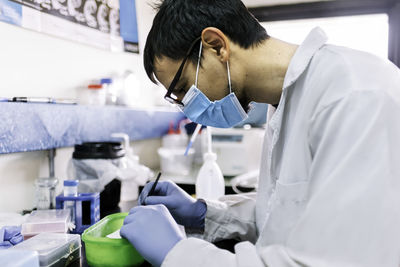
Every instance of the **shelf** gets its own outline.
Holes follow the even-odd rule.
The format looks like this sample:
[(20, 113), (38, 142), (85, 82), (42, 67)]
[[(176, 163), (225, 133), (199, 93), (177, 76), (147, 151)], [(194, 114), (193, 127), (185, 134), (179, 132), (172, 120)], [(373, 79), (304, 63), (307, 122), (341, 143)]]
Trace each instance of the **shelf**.
[(18, 103), (6, 103), (0, 103), (0, 154), (50, 149), (52, 148), (69, 147), (82, 142), (93, 142), (110, 141), (110, 137), (112, 133), (122, 132), (128, 134), (131, 140), (140, 140), (145, 139), (158, 138), (165, 134), (168, 130), (170, 120), (176, 122), (184, 118), (183, 113), (172, 111), (169, 109), (133, 109), (115, 106), (105, 106), (99, 107), (91, 106), (48, 104)]

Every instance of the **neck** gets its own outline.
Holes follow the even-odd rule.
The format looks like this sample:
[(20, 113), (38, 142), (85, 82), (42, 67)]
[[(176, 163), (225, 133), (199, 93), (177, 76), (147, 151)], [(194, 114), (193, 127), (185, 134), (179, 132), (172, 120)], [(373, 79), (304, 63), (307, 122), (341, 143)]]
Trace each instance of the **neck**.
[(282, 93), (284, 79), (290, 62), (298, 46), (284, 42), (280, 40), (271, 37), (258, 46), (251, 49), (244, 50), (243, 55), (243, 65), (244, 78), (243, 83), (245, 87), (243, 92), (248, 100), (262, 103), (266, 103), (275, 105), (278, 104)]

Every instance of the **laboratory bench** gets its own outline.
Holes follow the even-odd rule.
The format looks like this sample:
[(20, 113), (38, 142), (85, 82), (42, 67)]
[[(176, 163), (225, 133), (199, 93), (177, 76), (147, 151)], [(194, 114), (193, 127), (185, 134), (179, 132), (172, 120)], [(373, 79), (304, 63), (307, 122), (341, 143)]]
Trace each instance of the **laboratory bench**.
[[(70, 240), (75, 240), (73, 254), (70, 246), (70, 256), (68, 256), (68, 260), (71, 260), (76, 259), (75, 261), (69, 264), (68, 266), (89, 266), (86, 259), (85, 245), (92, 246), (93, 240), (86, 244), (82, 239), (83, 239), (87, 242), (89, 242), (89, 239), (83, 238), (76, 235)], [(129, 212), (133, 207), (137, 206), (137, 201), (131, 201), (129, 202), (121, 202), (118, 208), (110, 211), (109, 210), (110, 214), (115, 214), (108, 217), (107, 218), (118, 216), (123, 216), (122, 221), (124, 217), (120, 212)], [(185, 181), (180, 181), (176, 180), (177, 184), (185, 191), (190, 194), (195, 194), (195, 185), (189, 181), (187, 177)], [(235, 244), (239, 241), (236, 240), (224, 240), (213, 244), (218, 247), (233, 252)], [(232, 188), (230, 189), (227, 178), (226, 194), (233, 193)], [(81, 246), (80, 250), (81, 256), (79, 260), (77, 259), (78, 255), (79, 251), (79, 241), (80, 241)], [(138, 266), (151, 266), (149, 263), (145, 262)], [(52, 237), (47, 236), (40, 239), (42, 240), (47, 240)], [(91, 247), (91, 257), (93, 260), (93, 247)], [(95, 254), (100, 256), (99, 260), (102, 260), (100, 255), (104, 256), (107, 254)], [(59, 256), (55, 255), (51, 256), (53, 260)], [(114, 258), (106, 256), (111, 262)], [(60, 262), (65, 256), (60, 256)], [(90, 235), (87, 231), (86, 235)], [(114, 255), (112, 251), (110, 255)], [(164, 177), (168, 179), (168, 176)], [(114, 218), (110, 220), (116, 220)], [(30, 243), (30, 240), (26, 241)], [(108, 251), (108, 248), (104, 248)], [(125, 244), (128, 246), (128, 243)], [(41, 257), (41, 261), (43, 260)]]

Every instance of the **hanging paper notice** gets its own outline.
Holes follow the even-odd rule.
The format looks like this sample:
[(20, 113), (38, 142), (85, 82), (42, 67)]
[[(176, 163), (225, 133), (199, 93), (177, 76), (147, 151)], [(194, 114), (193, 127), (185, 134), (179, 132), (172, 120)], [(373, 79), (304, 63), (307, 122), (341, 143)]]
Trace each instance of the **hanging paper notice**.
[(22, 19), (20, 23), (22, 27), (28, 28), (59, 37), (87, 44), (113, 51), (123, 51), (124, 45), (120, 32), (119, 0), (12, 0), (13, 2), (6, 0), (0, 0), (1, 1), (7, 1), (22, 9)]
[(125, 51), (130, 52), (139, 53), (138, 38), (138, 32), (136, 10), (135, 0), (120, 0), (120, 29), (121, 36), (124, 41), (124, 47)]
[(0, 21), (3, 21), (11, 24), (20, 26), (21, 25), (22, 17), (22, 10), (21, 6), (15, 3), (8, 0), (0, 0)]

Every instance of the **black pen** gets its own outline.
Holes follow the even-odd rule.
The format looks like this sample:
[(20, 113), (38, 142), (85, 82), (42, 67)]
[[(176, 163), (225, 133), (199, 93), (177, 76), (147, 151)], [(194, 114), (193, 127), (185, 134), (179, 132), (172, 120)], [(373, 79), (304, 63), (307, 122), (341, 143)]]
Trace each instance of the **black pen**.
[(159, 172), (157, 177), (147, 196), (147, 197), (152, 195), (153, 194), (154, 194), (155, 189), (158, 182), (161, 176), (161, 172)]
[(49, 97), (13, 97), (11, 101), (14, 102), (32, 103), (54, 103), (54, 99)]
[[(41, 103), (60, 104), (64, 104), (75, 105), (77, 104), (76, 100), (72, 99), (56, 99), (48, 97), (14, 97), (10, 99), (8, 99), (8, 102), (13, 102), (32, 103)], [(5, 102), (6, 98), (0, 98), (0, 102)]]

